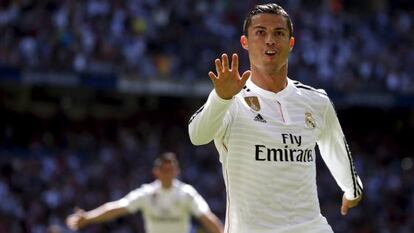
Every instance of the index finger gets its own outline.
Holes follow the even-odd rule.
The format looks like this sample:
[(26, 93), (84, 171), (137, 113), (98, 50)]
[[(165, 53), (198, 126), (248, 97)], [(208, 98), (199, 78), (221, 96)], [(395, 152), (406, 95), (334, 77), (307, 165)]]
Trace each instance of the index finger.
[(238, 56), (235, 52), (232, 56), (232, 58), (231, 71), (236, 70), (237, 72), (239, 63), (238, 59)]

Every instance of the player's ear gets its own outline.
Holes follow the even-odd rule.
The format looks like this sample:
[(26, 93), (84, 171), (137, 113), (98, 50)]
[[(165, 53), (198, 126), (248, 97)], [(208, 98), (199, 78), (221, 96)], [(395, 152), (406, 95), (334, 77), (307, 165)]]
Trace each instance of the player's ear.
[(242, 35), (240, 39), (240, 42), (242, 46), (245, 50), (248, 50), (248, 38), (244, 35)]
[(295, 39), (292, 35), (290, 38), (289, 44), (290, 48), (290, 50), (291, 52), (293, 48), (295, 43)]

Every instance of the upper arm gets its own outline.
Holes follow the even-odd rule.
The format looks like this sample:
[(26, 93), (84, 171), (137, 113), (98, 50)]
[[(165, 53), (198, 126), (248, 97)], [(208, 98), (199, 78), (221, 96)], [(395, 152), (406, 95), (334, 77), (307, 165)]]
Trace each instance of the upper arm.
[(188, 185), (187, 187), (186, 185), (187, 192), (189, 196), (190, 203), (190, 208), (191, 214), (197, 217), (201, 216), (206, 213), (210, 212), (210, 209), (206, 201), (205, 200), (192, 186)]
[(119, 206), (124, 208), (129, 212), (133, 213), (143, 208), (145, 202), (145, 198), (147, 194), (145, 189), (146, 188), (142, 187), (141, 188), (134, 190), (129, 193), (123, 198), (118, 201), (119, 202)]

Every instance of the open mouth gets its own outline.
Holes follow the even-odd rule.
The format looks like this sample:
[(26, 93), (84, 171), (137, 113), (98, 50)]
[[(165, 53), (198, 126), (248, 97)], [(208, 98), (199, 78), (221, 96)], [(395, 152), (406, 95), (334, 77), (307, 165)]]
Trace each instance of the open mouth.
[(273, 56), (277, 54), (277, 51), (275, 50), (267, 50), (266, 49), (265, 54), (269, 56)]

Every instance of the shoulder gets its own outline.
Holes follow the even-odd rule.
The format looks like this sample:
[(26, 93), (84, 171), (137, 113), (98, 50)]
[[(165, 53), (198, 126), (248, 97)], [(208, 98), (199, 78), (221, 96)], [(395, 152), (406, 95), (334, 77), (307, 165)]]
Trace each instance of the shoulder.
[(159, 186), (158, 182), (154, 181), (155, 182), (144, 184), (143, 184), (138, 188), (134, 190), (134, 192), (139, 193), (144, 196), (146, 195), (150, 195), (155, 192), (159, 188), (160, 184)]
[(178, 189), (185, 194), (191, 196), (197, 195), (198, 193), (195, 188), (191, 185), (177, 180), (176, 182), (177, 186)]
[(148, 183), (150, 184), (143, 184), (139, 187), (129, 192), (123, 199), (123, 200), (127, 200), (127, 201), (129, 204), (128, 205), (133, 202), (136, 203), (144, 201), (144, 202), (148, 200), (148, 198), (152, 196), (155, 192), (155, 187), (153, 183)]
[(327, 102), (329, 102), (329, 98), (327, 93), (324, 89), (320, 89), (312, 87), (313, 86), (306, 85), (300, 82), (295, 80), (292, 80), (291, 79), (293, 88), (295, 88), (296, 92), (297, 93), (301, 96), (307, 97), (308, 98), (314, 101), (326, 103)]
[(322, 97), (323, 98), (328, 96), (325, 90), (324, 89), (320, 89), (312, 87), (313, 86), (306, 85), (300, 82), (295, 80), (291, 80), (294, 87), (300, 91), (309, 95), (313, 95)]

